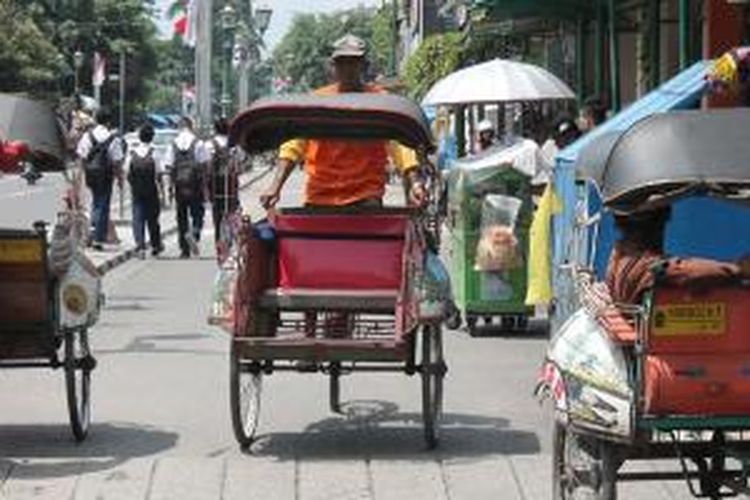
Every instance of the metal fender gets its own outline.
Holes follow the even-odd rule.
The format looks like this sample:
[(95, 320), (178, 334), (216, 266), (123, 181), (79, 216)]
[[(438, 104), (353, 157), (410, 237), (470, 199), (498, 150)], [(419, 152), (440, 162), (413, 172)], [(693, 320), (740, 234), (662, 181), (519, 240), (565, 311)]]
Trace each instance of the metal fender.
[(103, 301), (103, 293), (101, 287), (101, 279), (92, 262), (77, 248), (65, 273), (60, 279), (56, 292), (59, 306), (59, 326), (63, 330), (87, 327), (95, 324), (98, 320)]

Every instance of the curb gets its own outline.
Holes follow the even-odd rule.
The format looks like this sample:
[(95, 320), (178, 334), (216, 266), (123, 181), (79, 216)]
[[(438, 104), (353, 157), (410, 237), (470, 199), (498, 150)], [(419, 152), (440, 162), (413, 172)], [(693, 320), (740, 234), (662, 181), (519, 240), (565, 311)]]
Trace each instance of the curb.
[[(103, 275), (131, 259), (135, 257), (137, 252), (135, 247), (131, 247), (113, 255), (95, 267), (101, 276)], [(241, 191), (249, 187), (263, 176), (256, 175), (252, 176), (239, 184), (238, 190)], [(177, 233), (177, 228), (176, 224), (161, 232), (164, 239)], [(262, 174), (264, 174), (273, 170), (272, 168)]]
[[(135, 247), (131, 247), (118, 253), (107, 259), (103, 262), (96, 266), (97, 271), (102, 275), (121, 265), (136, 256), (137, 251)], [(161, 233), (162, 238), (168, 237), (177, 233), (177, 228), (176, 225), (165, 230)]]

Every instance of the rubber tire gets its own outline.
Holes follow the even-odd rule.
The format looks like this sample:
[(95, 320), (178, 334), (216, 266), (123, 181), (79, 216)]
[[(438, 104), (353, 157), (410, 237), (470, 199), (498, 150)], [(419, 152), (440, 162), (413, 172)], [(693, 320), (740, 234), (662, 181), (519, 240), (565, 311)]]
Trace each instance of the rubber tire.
[(450, 330), (457, 330), (461, 328), (463, 321), (460, 310), (454, 309), (447, 317), (444, 321), (444, 326)]
[(443, 381), (445, 368), (442, 347), (442, 332), (439, 325), (427, 325), (422, 327), (422, 344), (421, 370), (422, 392), (422, 410), (424, 437), (428, 449), (433, 449), (438, 445), (439, 437), (439, 430), (442, 411), (443, 397)]
[(78, 366), (78, 361), (90, 356), (87, 331), (85, 328), (77, 331), (69, 331), (64, 334), (64, 366), (68, 412), (72, 433), (78, 443), (86, 438), (90, 424), (91, 413), (90, 402), (90, 379), (91, 369), (85, 366)]
[(341, 413), (340, 395), (340, 367), (338, 368), (332, 368), (329, 374), (329, 407), (331, 412), (339, 414)]
[[(593, 500), (617, 500), (617, 487), (616, 482), (618, 466), (611, 447), (604, 441), (594, 438), (587, 438), (593, 440), (593, 446), (597, 449), (602, 466), (600, 473), (600, 483), (592, 496), (587, 496)], [(565, 448), (568, 432), (562, 424), (554, 422), (552, 441), (553, 441), (552, 462), (553, 500), (570, 500), (562, 488), (562, 469), (565, 465)]]
[(467, 330), (469, 335), (473, 337), (477, 335), (477, 316), (471, 314), (467, 314), (465, 318)]
[[(236, 344), (232, 342), (230, 350), (230, 410), (234, 435), (241, 449), (247, 449), (253, 442), (259, 421), (262, 385), (262, 377), (260, 373), (255, 374), (241, 370)], [(249, 392), (243, 393), (242, 389), (243, 379), (248, 379), (244, 382)], [(245, 415), (243, 409), (248, 404), (252, 405)]]
[(507, 334), (511, 334), (517, 332), (517, 325), (516, 318), (511, 315), (502, 315), (501, 318), (500, 327), (503, 332)]

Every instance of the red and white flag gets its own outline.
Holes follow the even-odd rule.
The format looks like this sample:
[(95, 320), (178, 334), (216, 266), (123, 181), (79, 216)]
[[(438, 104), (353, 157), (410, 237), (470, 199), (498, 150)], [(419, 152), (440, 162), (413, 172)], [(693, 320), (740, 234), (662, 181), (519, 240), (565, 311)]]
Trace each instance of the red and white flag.
[(92, 77), (92, 85), (96, 87), (102, 86), (104, 84), (106, 77), (106, 59), (98, 52), (94, 52), (93, 68)]

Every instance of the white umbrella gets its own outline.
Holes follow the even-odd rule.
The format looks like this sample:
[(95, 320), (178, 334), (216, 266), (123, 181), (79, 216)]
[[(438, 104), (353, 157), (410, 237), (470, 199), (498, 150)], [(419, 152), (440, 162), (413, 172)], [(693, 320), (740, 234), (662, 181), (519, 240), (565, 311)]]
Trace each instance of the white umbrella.
[(575, 99), (574, 93), (565, 83), (548, 71), (535, 65), (515, 61), (495, 59), (459, 70), (438, 81), (430, 90), (422, 101), (422, 105), (436, 105), (549, 100)]

